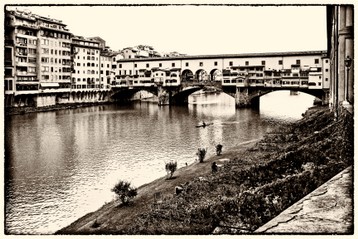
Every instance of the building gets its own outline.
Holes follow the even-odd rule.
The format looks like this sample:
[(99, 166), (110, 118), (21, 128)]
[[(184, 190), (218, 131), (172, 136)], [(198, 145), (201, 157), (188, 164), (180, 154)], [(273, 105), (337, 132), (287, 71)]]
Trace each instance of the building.
[(72, 83), (72, 89), (101, 89), (100, 76), (100, 52), (101, 50), (99, 42), (95, 40), (91, 40), (83, 37), (78, 36), (74, 36), (72, 39), (73, 64)]
[[(297, 86), (314, 89), (329, 89), (330, 77), (328, 73), (330, 69), (329, 60), (325, 51), (306, 51), (304, 52), (286, 52), (239, 54), (215, 55), (183, 56), (167, 57), (139, 58), (126, 58), (117, 60), (116, 78), (120, 80), (122, 87), (130, 86), (137, 81), (143, 83), (149, 80), (158, 81), (158, 73), (164, 83), (167, 77), (171, 81), (173, 75), (179, 76), (175, 80), (179, 80), (178, 84), (188, 81), (217, 81), (222, 82), (222, 86), (267, 86), (272, 85), (290, 87), (297, 87)], [(170, 71), (175, 71), (175, 74), (169, 74)]]
[(328, 56), (330, 59), (330, 75), (331, 79), (330, 86), (330, 104), (332, 108), (337, 114), (340, 106), (343, 106), (352, 112), (354, 104), (354, 5), (327, 5), (327, 42)]
[(6, 11), (5, 18), (5, 104), (16, 106), (35, 106), (39, 107), (56, 104), (56, 95), (53, 93), (66, 93), (70, 91), (71, 81), (71, 33), (61, 21), (32, 14), (27, 11), (15, 11)]
[[(110, 88), (114, 78), (113, 67), (116, 67), (116, 57), (119, 53), (111, 50), (103, 39), (99, 37), (86, 38), (73, 35), (60, 20), (39, 16), (27, 11), (16, 10), (5, 10), (5, 52), (4, 57), (5, 77), (4, 81), (5, 93), (5, 107), (29, 106), (38, 107), (51, 106), (62, 103), (91, 102), (108, 99)], [(103, 95), (103, 91), (107, 91), (107, 95)]]
[(116, 56), (120, 53), (113, 52), (109, 52), (101, 51), (100, 56), (100, 77), (101, 89), (110, 89), (110, 87), (115, 81), (115, 72), (114, 70), (116, 66)]
[(122, 50), (121, 53), (122, 54), (124, 59), (143, 58), (147, 58), (158, 57), (162, 56), (156, 51), (155, 51), (153, 47), (144, 45), (139, 45), (137, 46), (131, 47), (127, 47)]

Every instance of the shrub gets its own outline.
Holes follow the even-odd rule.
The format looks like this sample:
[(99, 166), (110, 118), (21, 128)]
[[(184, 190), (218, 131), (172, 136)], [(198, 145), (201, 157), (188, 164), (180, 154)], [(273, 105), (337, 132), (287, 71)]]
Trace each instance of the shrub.
[(198, 157), (200, 163), (203, 163), (206, 153), (206, 149), (204, 148), (198, 148), (198, 149), (197, 153)]
[(171, 162), (169, 162), (165, 164), (165, 168), (169, 177), (169, 178), (173, 178), (172, 177), (174, 173), (177, 169), (177, 162), (169, 161)]
[(130, 186), (130, 182), (129, 182), (121, 180), (112, 188), (111, 192), (112, 191), (116, 194), (118, 198), (122, 203), (124, 205), (128, 205), (131, 200), (136, 196), (137, 196), (137, 188), (133, 187)]

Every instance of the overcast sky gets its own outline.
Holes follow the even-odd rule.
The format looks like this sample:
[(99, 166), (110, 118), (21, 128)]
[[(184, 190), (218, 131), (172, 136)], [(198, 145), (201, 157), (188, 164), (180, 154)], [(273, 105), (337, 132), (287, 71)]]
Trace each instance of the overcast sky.
[(21, 10), (27, 9), (36, 14), (61, 20), (66, 24), (71, 32), (84, 37), (101, 36), (113, 50), (119, 50), (123, 48), (140, 44), (151, 45), (159, 52), (177, 51), (181, 53), (192, 55), (211, 54), (228, 54), (239, 53), (318, 50), (326, 50), (326, 11), (325, 6), (205, 6), (175, 6), (168, 6), (91, 6), (56, 6), (16, 7)]

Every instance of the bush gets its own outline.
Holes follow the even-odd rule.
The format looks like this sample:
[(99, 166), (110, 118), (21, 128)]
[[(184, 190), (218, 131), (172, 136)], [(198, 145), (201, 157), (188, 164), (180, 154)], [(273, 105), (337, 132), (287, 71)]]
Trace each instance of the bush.
[(129, 182), (121, 180), (110, 190), (115, 193), (117, 196), (120, 201), (121, 199), (122, 204), (124, 205), (128, 205), (131, 200), (136, 196), (137, 196), (137, 188), (133, 187), (131, 187)]
[(198, 158), (200, 163), (203, 163), (206, 153), (207, 150), (204, 148), (198, 148), (198, 150), (196, 154), (198, 155)]
[(169, 161), (171, 162), (169, 162), (165, 164), (165, 168), (167, 172), (167, 173), (169, 176), (169, 178), (173, 178), (172, 177), (174, 173), (177, 169), (177, 162)]

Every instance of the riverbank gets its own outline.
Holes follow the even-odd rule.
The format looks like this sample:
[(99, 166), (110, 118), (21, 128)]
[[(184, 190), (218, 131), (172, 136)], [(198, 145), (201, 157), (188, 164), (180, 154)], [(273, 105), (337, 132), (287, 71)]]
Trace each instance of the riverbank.
[[(114, 201), (107, 204), (98, 210), (88, 214), (62, 229), (55, 234), (210, 234), (219, 226), (224, 229), (220, 233), (250, 233), (267, 222), (351, 164), (353, 157), (353, 123), (352, 116), (347, 113), (342, 114), (340, 120), (335, 121), (332, 114), (327, 108), (317, 107), (308, 111), (303, 119), (291, 125), (286, 125), (276, 132), (268, 134), (261, 140), (247, 143), (226, 151), (220, 156), (214, 156), (201, 163), (194, 163), (175, 172), (173, 179), (160, 178), (139, 188), (137, 196), (132, 205), (125, 207)], [(214, 161), (221, 165), (217, 173), (211, 173), (211, 165)], [(178, 195), (174, 195), (175, 186), (181, 186), (184, 191)], [(154, 200), (154, 193), (161, 196)]]
[(16, 115), (29, 113), (42, 112), (54, 111), (66, 109), (73, 109), (87, 107), (112, 104), (115, 102), (84, 102), (82, 103), (76, 103), (60, 104), (48, 106), (40, 107), (25, 106), (23, 107), (9, 107), (5, 108), (5, 115)]

